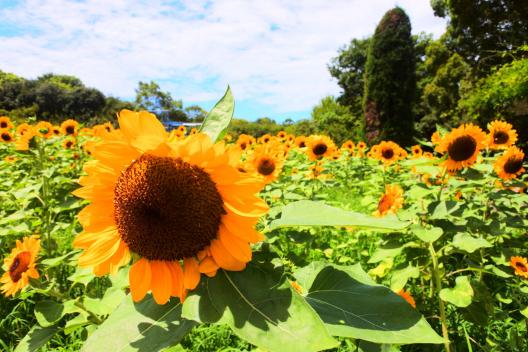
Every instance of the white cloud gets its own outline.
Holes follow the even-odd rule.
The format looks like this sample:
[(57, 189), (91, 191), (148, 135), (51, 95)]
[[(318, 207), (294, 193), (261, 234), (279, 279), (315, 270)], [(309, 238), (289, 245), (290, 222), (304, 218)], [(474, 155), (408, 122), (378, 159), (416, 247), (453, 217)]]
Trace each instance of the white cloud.
[(377, 23), (385, 11), (396, 5), (403, 7), (411, 18), (414, 33), (425, 31), (439, 36), (444, 30), (444, 21), (434, 17), (428, 0), (382, 0), (364, 1), (360, 0), (282, 1), (278, 0), (256, 1), (197, 1), (97, 0), (87, 1), (25, 0), (16, 6), (0, 10), (0, 17), (19, 27), (21, 34), (2, 37), (2, 63), (0, 69), (32, 78), (49, 71), (79, 76), (87, 85), (99, 88), (105, 93), (123, 97), (132, 97), (138, 80), (160, 80), (163, 89), (170, 90), (173, 96), (188, 101), (206, 101), (220, 97), (229, 82), (237, 98), (267, 105), (279, 113), (310, 109), (324, 95), (337, 93), (340, 89), (327, 72), (326, 66), (338, 49), (354, 38), (364, 37), (372, 33)]

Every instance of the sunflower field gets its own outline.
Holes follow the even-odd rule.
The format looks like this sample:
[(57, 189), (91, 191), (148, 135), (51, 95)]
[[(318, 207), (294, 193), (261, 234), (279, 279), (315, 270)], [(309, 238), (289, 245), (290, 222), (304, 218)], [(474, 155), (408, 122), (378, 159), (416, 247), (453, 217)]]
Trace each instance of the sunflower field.
[(183, 125), (169, 133), (152, 113), (122, 110), (117, 123), (85, 127), (70, 118), (57, 127), (45, 121), (15, 122), (0, 116), (0, 237), (3, 262), (0, 281), (0, 351), (303, 351), (528, 351), (528, 197), (523, 151), (514, 145), (519, 135), (506, 121), (493, 121), (484, 129), (469, 123), (449, 131), (439, 127), (430, 140), (406, 149), (389, 140), (369, 146), (360, 141), (348, 141), (339, 146), (324, 135), (294, 136), (285, 132), (257, 137), (225, 134), (234, 111), (234, 100), (229, 88), (198, 129), (187, 130)]

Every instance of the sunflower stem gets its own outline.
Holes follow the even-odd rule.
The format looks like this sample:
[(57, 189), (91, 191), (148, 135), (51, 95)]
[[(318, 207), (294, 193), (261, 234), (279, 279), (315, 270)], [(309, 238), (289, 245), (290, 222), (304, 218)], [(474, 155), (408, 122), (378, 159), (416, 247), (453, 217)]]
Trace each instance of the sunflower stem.
[(442, 328), (442, 333), (444, 340), (444, 344), (446, 352), (450, 352), (450, 343), (448, 333), (447, 322), (445, 310), (445, 306), (443, 301), (440, 297), (440, 291), (442, 290), (441, 275), (439, 270), (437, 254), (431, 242), (429, 246), (429, 251), (431, 255), (433, 266), (433, 274), (435, 281), (435, 289), (438, 300), (439, 307), (440, 317)]
[(46, 237), (47, 248), (46, 249), (48, 256), (51, 257), (52, 255), (52, 251), (51, 234), (49, 230), (50, 221), (49, 216), (50, 216), (49, 211), (48, 188), (48, 180), (45, 174), (45, 152), (43, 143), (42, 139), (37, 142), (38, 156), (38, 162), (39, 172), (42, 178), (42, 185), (41, 196), (43, 212), (43, 233)]

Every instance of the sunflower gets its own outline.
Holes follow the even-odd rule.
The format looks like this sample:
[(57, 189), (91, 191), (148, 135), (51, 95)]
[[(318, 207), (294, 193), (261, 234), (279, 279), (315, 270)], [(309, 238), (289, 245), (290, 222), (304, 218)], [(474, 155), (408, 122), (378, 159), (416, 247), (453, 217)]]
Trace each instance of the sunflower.
[(326, 136), (317, 135), (313, 135), (308, 138), (307, 144), (307, 152), (310, 160), (319, 160), (325, 157), (331, 156), (335, 147), (334, 143), (330, 138)]
[(240, 134), (238, 140), (237, 138), (236, 144), (241, 151), (243, 151), (248, 150), (251, 144), (252, 144), (251, 141), (250, 136), (245, 134)]
[(439, 131), (435, 131), (432, 135), (431, 137), (431, 141), (433, 145), (437, 145), (441, 142), (442, 138), (442, 137)]
[(168, 141), (168, 134), (153, 113), (122, 110), (118, 117), (120, 130), (109, 134), (94, 149), (92, 154), (95, 159), (86, 163), (84, 169), (87, 175), (80, 179), (81, 188), (73, 193), (92, 202), (78, 214), (84, 231), (74, 240), (74, 247), (85, 249), (78, 260), (81, 267), (92, 267), (96, 276), (114, 272), (134, 258), (129, 274), (130, 288), (133, 301), (140, 301), (149, 290), (158, 304), (165, 304), (172, 295), (184, 300), (187, 292), (198, 285), (201, 272), (212, 277), (220, 269), (239, 271), (244, 269), (252, 254), (250, 244), (261, 241), (264, 237), (253, 229), (259, 217), (267, 212), (268, 206), (256, 195), (265, 184), (249, 174), (240, 173), (236, 168), (237, 155), (233, 156), (223, 143), (213, 144), (207, 135), (200, 133), (179, 141)]
[(279, 151), (275, 148), (266, 146), (266, 147), (257, 148), (250, 159), (248, 161), (249, 169), (264, 179), (266, 183), (269, 183), (276, 179), (282, 170), (283, 162)]
[(18, 125), (16, 129), (17, 136), (18, 135), (22, 136), (26, 133), (31, 130), (33, 130), (33, 127), (30, 125), (26, 123), (21, 123), (23, 124)]
[(258, 142), (262, 144), (265, 144), (271, 141), (272, 140), (272, 136), (269, 134), (266, 134), (262, 135), (259, 139), (258, 137)]
[(1, 116), (0, 119), (0, 130), (3, 129), (11, 129), (14, 127), (9, 117), (5, 116)]
[(33, 140), (33, 139), (37, 134), (36, 130), (32, 128), (26, 130), (25, 131), (15, 142), (15, 150), (20, 151), (25, 151), (29, 150), (30, 146), (30, 144)]
[(283, 131), (279, 131), (276, 136), (280, 139), (285, 139), (287, 136), (288, 135), (287, 132)]
[(198, 130), (197, 129), (193, 127), (193, 129), (192, 127), (189, 134), (191, 135), (194, 135), (198, 133)]
[(364, 152), (367, 147), (366, 143), (362, 141), (361, 141), (356, 144), (357, 151), (357, 155), (358, 157), (362, 157), (364, 156)]
[(16, 292), (21, 290), (28, 285), (30, 278), (36, 279), (40, 276), (35, 267), (36, 258), (40, 249), (40, 241), (37, 236), (31, 236), (29, 237), (25, 237), (22, 241), (18, 240), (16, 242), (16, 247), (12, 249), (11, 253), (4, 261), (3, 269), (6, 271), (0, 279), (1, 286), (1, 290), (5, 296), (14, 296)]
[(436, 149), (439, 153), (447, 153), (448, 159), (441, 163), (440, 165), (445, 166), (449, 172), (453, 172), (473, 165), (476, 161), (480, 151), (484, 146), (484, 142), (486, 138), (486, 134), (478, 127), (472, 124), (465, 124), (451, 131), (450, 133), (443, 137)]
[(423, 154), (423, 152), (420, 145), (415, 145), (413, 146), (412, 146), (411, 150), (413, 158), (418, 158), (422, 156)]
[(434, 157), (432, 153), (430, 152), (425, 152), (423, 153), (423, 157), (424, 157), (428, 159), (433, 159)]
[(62, 123), (60, 127), (63, 134), (65, 135), (72, 136), (76, 136), (78, 132), (79, 127), (79, 123), (76, 121), (72, 119), (68, 119)]
[(36, 130), (37, 135), (43, 138), (49, 138), (53, 136), (53, 125), (50, 123), (46, 121), (39, 121), (35, 127), (35, 132)]
[[(404, 157), (403, 149), (399, 145), (394, 142), (390, 141), (381, 141), (377, 146), (373, 146), (372, 150), (375, 150), (374, 153), (376, 158), (384, 163), (389, 165)], [(374, 147), (378, 147), (376, 151)]]
[(515, 274), (523, 278), (528, 279), (528, 262), (526, 258), (518, 256), (511, 257), (510, 264), (515, 270)]
[(297, 147), (300, 148), (305, 148), (307, 145), (307, 137), (303, 136), (299, 136), (297, 137), (296, 137), (294, 142)]
[(18, 158), (14, 156), (10, 155), (9, 155), (4, 158), (4, 161), (8, 163), (12, 163), (18, 160)]
[(53, 135), (58, 136), (61, 134), (61, 128), (58, 126), (53, 126), (52, 130), (53, 134)]
[(75, 145), (75, 140), (72, 138), (67, 138), (63, 140), (62, 145), (64, 149), (73, 149), (73, 148)]
[(524, 154), (518, 147), (512, 146), (497, 159), (493, 166), (498, 176), (502, 179), (507, 180), (515, 178), (524, 172), (523, 164)]
[(14, 139), (12, 134), (11, 134), (9, 130), (5, 129), (0, 129), (0, 138), (2, 142), (8, 143), (13, 142)]
[(348, 151), (348, 154), (351, 155), (354, 153), (355, 145), (353, 141), (349, 140), (345, 142), (344, 142), (341, 147), (341, 150), (345, 150)]
[(416, 303), (414, 299), (409, 292), (402, 289), (398, 292), (396, 293), (404, 299), (414, 308), (416, 308)]
[(377, 209), (374, 213), (374, 215), (380, 217), (386, 215), (390, 213), (396, 213), (398, 209), (402, 208), (403, 204), (403, 191), (401, 187), (397, 185), (385, 185), (385, 193), (381, 197), (378, 203)]
[(489, 134), (487, 144), (490, 149), (505, 149), (515, 144), (517, 137), (517, 132), (513, 129), (512, 125), (506, 122), (497, 120), (492, 122), (488, 126)]

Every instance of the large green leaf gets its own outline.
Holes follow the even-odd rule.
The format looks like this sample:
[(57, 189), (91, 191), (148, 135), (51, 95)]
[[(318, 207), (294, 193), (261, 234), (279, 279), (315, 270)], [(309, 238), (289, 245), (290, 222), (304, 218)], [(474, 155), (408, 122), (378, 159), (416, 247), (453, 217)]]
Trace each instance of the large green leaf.
[(228, 87), (223, 97), (219, 100), (208, 114), (200, 127), (200, 132), (203, 132), (209, 135), (214, 142), (222, 138), (233, 116), (235, 104), (234, 99), (229, 86)]
[(452, 243), (456, 248), (460, 249), (469, 253), (472, 253), (478, 249), (483, 248), (489, 248), (493, 245), (483, 238), (476, 238), (472, 236), (468, 233), (457, 233), (453, 238)]
[(322, 202), (304, 200), (298, 202), (290, 203), (282, 208), (281, 218), (272, 222), (271, 228), (298, 226), (351, 226), (369, 229), (384, 230), (390, 231), (401, 230), (408, 226), (408, 223), (398, 220), (396, 216), (392, 215), (379, 218), (351, 211), (348, 211), (327, 205)]
[(251, 343), (268, 351), (299, 351), (304, 352), (321, 350), (335, 347), (339, 344), (330, 336), (324, 324), (316, 313), (304, 299), (292, 289), (284, 274), (283, 267), (268, 263), (250, 263), (243, 272), (231, 272), (219, 270), (215, 277), (203, 280), (200, 285), (185, 301), (183, 311), (183, 317), (201, 322), (223, 324), (230, 326), (237, 335)]
[(383, 344), (443, 343), (442, 339), (430, 326), (420, 313), (414, 309), (402, 298), (386, 287), (375, 283), (362, 269), (359, 264), (352, 266), (343, 266), (328, 264), (321, 262), (314, 262), (294, 273), (299, 283), (306, 291), (304, 294), (307, 300), (315, 309), (326, 324), (332, 335), (355, 338)]
[(68, 314), (83, 311), (76, 306), (74, 300), (67, 301), (63, 303), (50, 300), (44, 300), (36, 303), (34, 311), (37, 322), (43, 327), (48, 327), (53, 325), (59, 321), (65, 314)]
[(460, 276), (456, 278), (455, 287), (451, 288), (445, 288), (440, 291), (440, 298), (458, 307), (466, 307), (470, 305), (472, 301), (474, 294), (470, 281), (468, 276)]
[(441, 237), (443, 233), (443, 229), (439, 227), (433, 227), (427, 228), (417, 224), (411, 226), (410, 230), (411, 230), (413, 234), (423, 241), (432, 243)]
[(37, 350), (41, 347), (46, 344), (59, 329), (58, 327), (54, 326), (43, 328), (37, 325), (35, 325), (26, 335), (19, 343), (13, 352), (32, 352)]
[(103, 351), (142, 351), (146, 352), (157, 351), (177, 343), (197, 324), (181, 318), (181, 303), (174, 299), (163, 305), (158, 305), (149, 294), (148, 296), (138, 303), (134, 303), (130, 296), (126, 297), (121, 304), (108, 318), (87, 340), (83, 347), (82, 351), (92, 351), (96, 352)]

